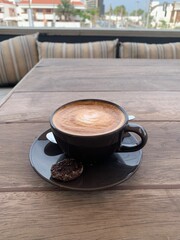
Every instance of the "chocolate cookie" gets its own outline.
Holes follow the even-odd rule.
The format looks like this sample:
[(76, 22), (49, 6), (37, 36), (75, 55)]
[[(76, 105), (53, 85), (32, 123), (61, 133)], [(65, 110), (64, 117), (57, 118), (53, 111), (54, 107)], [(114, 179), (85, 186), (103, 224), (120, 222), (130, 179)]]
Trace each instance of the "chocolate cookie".
[(83, 167), (82, 163), (78, 162), (74, 159), (67, 158), (53, 165), (51, 169), (51, 173), (53, 178), (56, 179), (63, 181), (69, 181), (75, 179), (81, 175), (83, 171)]

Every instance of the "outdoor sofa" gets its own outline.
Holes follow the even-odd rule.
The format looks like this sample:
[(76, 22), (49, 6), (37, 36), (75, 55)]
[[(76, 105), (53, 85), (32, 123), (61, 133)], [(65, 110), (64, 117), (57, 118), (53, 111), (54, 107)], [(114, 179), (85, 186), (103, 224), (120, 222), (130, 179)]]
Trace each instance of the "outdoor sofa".
[(0, 42), (0, 99), (25, 76), (41, 58), (117, 58), (120, 60), (123, 58), (142, 58), (153, 59), (151, 58), (160, 59), (180, 59), (180, 42), (161, 43), (157, 43), (149, 44), (151, 43), (133, 42), (121, 42), (121, 39), (115, 38), (110, 40), (106, 40), (83, 42), (79, 43), (57, 42), (43, 41), (42, 42), (38, 32), (33, 34), (23, 35), (14, 37)]

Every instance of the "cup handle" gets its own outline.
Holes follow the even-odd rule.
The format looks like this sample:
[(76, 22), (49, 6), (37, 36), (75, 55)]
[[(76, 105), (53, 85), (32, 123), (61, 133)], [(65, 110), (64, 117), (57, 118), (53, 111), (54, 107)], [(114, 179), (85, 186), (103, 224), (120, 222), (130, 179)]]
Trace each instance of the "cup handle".
[(122, 144), (118, 150), (118, 152), (132, 152), (137, 151), (143, 148), (145, 145), (147, 141), (148, 137), (146, 130), (141, 126), (137, 124), (132, 123), (128, 123), (124, 129), (124, 133), (129, 132), (133, 132), (140, 136), (141, 139), (139, 143), (131, 145)]

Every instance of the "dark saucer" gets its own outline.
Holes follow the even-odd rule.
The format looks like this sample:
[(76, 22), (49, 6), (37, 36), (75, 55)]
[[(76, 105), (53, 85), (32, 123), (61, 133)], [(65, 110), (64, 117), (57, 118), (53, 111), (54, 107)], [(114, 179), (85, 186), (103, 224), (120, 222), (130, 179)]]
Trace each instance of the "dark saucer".
[[(46, 134), (51, 131), (47, 129), (47, 131), (41, 134), (34, 142), (31, 147), (29, 155), (31, 164), (35, 171), (43, 178), (47, 181), (54, 185), (64, 188), (74, 190), (81, 190), (86, 191), (103, 189), (114, 186), (121, 183), (129, 178), (134, 174), (138, 167), (142, 158), (142, 150), (134, 152), (120, 153), (115, 153), (105, 161), (102, 163), (86, 166), (81, 176), (73, 181), (65, 182), (54, 180), (51, 176), (51, 169), (52, 165), (59, 161), (64, 160), (65, 156), (57, 145), (50, 142), (46, 138)], [(123, 141), (123, 143), (133, 144), (137, 142), (136, 138), (130, 134), (127, 134)]]

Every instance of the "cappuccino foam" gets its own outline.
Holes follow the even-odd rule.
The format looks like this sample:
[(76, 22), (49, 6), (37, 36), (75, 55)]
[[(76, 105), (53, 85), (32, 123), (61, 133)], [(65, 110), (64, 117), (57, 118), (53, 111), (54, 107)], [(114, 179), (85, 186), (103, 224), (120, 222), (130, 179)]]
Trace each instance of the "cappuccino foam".
[(65, 132), (73, 135), (86, 136), (92, 136), (99, 135), (114, 131), (119, 128), (123, 125), (125, 121), (125, 117), (122, 111), (117, 107), (113, 104), (101, 101), (91, 100), (85, 101), (79, 101), (70, 103), (62, 107), (58, 110), (55, 113), (52, 120), (56, 128), (63, 132)]

